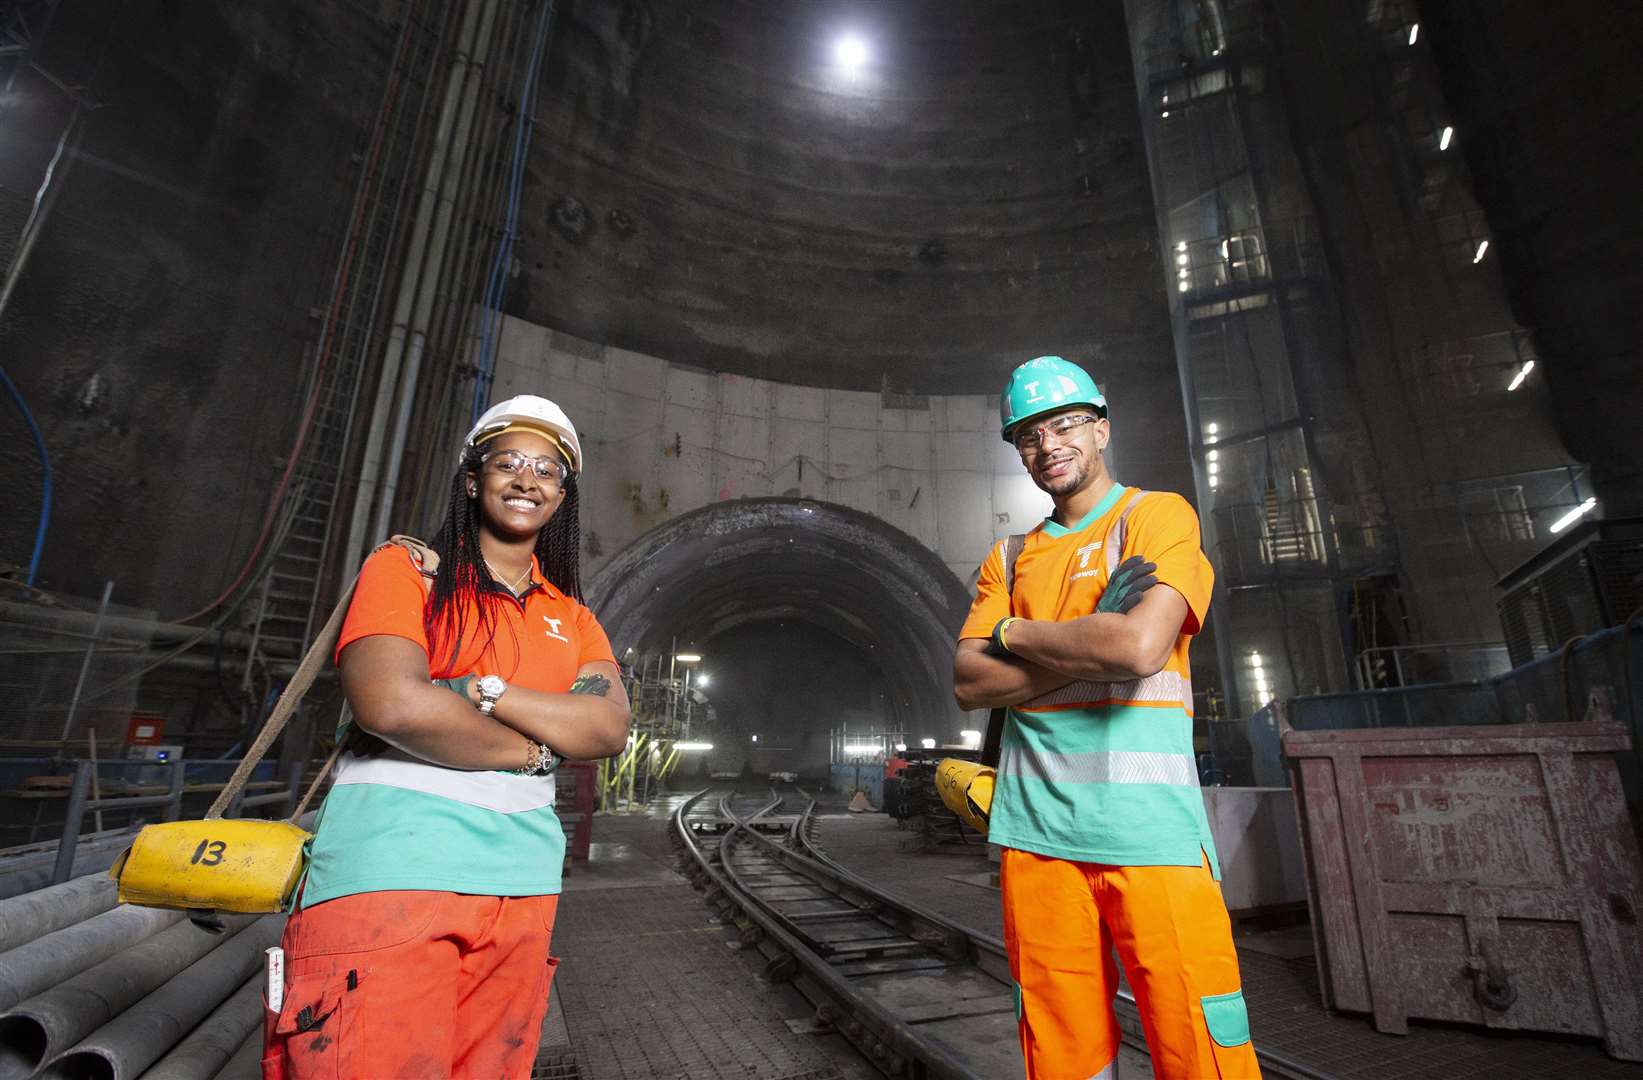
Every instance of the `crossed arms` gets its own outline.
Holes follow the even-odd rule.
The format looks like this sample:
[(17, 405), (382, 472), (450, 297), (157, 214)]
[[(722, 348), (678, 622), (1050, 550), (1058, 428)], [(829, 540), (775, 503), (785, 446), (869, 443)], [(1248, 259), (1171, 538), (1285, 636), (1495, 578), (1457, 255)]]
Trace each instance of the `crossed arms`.
[(1008, 636), (1011, 656), (992, 656), (985, 638), (964, 638), (958, 643), (954, 671), (955, 698), (961, 709), (997, 708), (1021, 703), (1077, 680), (1126, 681), (1155, 674), (1165, 666), (1190, 610), (1183, 594), (1167, 586), (1149, 588), (1128, 614), (1100, 612), (1060, 622), (1019, 619), (1010, 625)]
[(570, 693), (545, 693), (510, 684), (489, 718), (477, 710), (477, 685), (468, 685), (468, 701), (428, 679), (428, 655), (421, 646), (409, 639), (380, 634), (361, 638), (344, 647), (339, 660), (342, 685), (358, 726), (406, 753), (438, 765), (465, 770), (516, 769), (527, 763), (526, 739), (543, 744), (567, 759), (596, 759), (616, 754), (625, 746), (630, 724), (629, 704), (615, 664), (605, 661), (584, 664)]

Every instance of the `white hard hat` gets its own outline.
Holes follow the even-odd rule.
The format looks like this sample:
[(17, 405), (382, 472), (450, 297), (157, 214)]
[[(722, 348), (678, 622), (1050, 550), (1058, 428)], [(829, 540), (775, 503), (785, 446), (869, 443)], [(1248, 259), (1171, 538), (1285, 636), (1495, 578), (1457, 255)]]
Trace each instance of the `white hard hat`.
[(481, 417), (464, 440), (464, 451), (486, 440), (513, 430), (525, 430), (544, 435), (556, 444), (567, 461), (570, 474), (581, 472), (582, 458), (578, 437), (573, 425), (562, 409), (553, 402), (535, 395), (519, 395), (493, 405)]

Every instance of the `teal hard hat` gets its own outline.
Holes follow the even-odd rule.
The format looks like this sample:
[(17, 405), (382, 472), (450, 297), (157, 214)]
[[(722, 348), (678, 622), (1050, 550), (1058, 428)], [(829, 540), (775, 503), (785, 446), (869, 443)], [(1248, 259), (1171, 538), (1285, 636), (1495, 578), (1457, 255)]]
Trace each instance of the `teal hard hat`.
[(1012, 430), (1022, 422), (1036, 416), (1078, 405), (1091, 406), (1104, 418), (1107, 412), (1106, 400), (1084, 368), (1054, 355), (1038, 357), (1020, 365), (1011, 374), (1001, 394), (1000, 404), (1002, 436), (1006, 442), (1012, 442)]

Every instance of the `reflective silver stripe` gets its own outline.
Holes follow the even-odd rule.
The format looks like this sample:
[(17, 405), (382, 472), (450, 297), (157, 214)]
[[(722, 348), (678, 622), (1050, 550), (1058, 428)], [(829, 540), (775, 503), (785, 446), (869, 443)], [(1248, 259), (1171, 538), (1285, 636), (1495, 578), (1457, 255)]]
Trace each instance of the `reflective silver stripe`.
[(1120, 682), (1101, 682), (1077, 681), (1020, 704), (1017, 708), (1027, 710), (1062, 705), (1113, 701), (1159, 703), (1180, 702), (1184, 707), (1191, 697), (1190, 680), (1175, 672), (1162, 671), (1143, 679)]
[(1108, 751), (1042, 755), (1011, 740), (1006, 740), (1001, 756), (1000, 775), (1033, 779), (1049, 784), (1141, 783), (1179, 786), (1197, 786), (1198, 778), (1192, 755), (1160, 752)]
[(472, 806), (503, 813), (525, 812), (553, 806), (556, 792), (555, 776), (523, 776), (487, 771), (464, 771), (438, 766), (396, 751), (390, 751), (374, 758), (345, 754), (340, 757), (334, 773), (333, 787), (356, 784), (375, 784), (434, 795)]
[(1107, 573), (1110, 578), (1120, 562), (1127, 535), (1127, 521), (1130, 514), (1148, 492), (1137, 490), (1128, 501), (1119, 517), (1109, 529), (1104, 540), (1103, 549)]

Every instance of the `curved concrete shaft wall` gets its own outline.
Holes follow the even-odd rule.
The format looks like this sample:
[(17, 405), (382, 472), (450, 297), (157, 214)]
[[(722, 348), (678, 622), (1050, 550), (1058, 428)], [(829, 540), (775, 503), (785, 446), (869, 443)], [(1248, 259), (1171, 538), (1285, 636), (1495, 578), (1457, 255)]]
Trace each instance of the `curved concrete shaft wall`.
[(608, 562), (591, 581), (587, 596), (618, 652), (667, 650), (675, 639), (699, 643), (744, 624), (781, 619), (814, 623), (852, 644), (882, 672), (889, 689), (887, 723), (908, 730), (955, 732), (963, 715), (952, 701), (953, 638), (969, 606), (970, 596), (946, 567), (916, 539), (867, 514), (844, 506), (790, 498), (757, 498), (706, 506), (657, 526)]
[[(1030, 481), (1013, 449), (998, 434), (997, 398), (983, 395), (898, 395), (830, 389), (715, 373), (577, 339), (516, 319), (503, 320), (492, 401), (521, 393), (545, 394), (563, 406), (579, 431), (588, 464), (581, 479), (585, 576), (650, 529), (697, 507), (743, 498), (777, 496), (833, 502), (872, 515), (913, 538), (938, 556), (961, 582), (971, 582), (990, 543), (1009, 533), (1027, 531), (1053, 509), (1050, 500)], [(1178, 418), (1160, 424), (1148, 388), (1114, 383), (1105, 389), (1112, 409), (1116, 452), (1107, 462), (1122, 481), (1152, 489), (1189, 490)], [(1011, 361), (1000, 359), (997, 372), (1001, 383)], [(452, 455), (453, 446), (432, 451)]]

